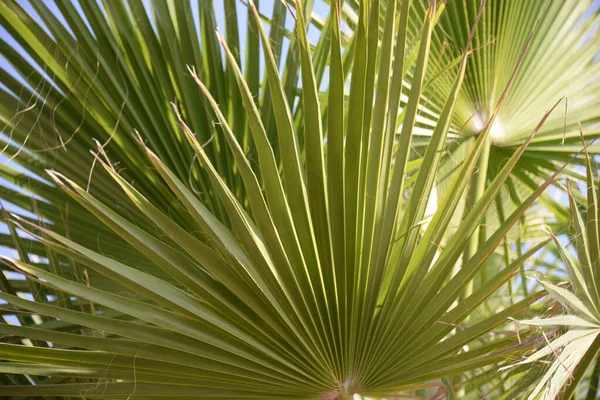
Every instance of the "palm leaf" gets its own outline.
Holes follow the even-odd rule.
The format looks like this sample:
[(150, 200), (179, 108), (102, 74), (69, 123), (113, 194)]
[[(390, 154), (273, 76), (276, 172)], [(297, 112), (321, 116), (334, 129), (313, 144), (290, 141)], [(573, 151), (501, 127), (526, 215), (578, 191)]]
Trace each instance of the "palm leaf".
[[(600, 242), (597, 235), (598, 229), (598, 191), (593, 162), (586, 151), (585, 160), (588, 175), (587, 212), (582, 214), (572, 192), (576, 189), (569, 188), (569, 195), (573, 226), (571, 241), (575, 248), (574, 253), (567, 250), (559, 238), (554, 237), (558, 253), (564, 262), (572, 285), (572, 290), (543, 281), (542, 284), (553, 298), (563, 306), (570, 314), (541, 319), (526, 320), (522, 323), (546, 329), (550, 327), (561, 327), (567, 331), (550, 342), (539, 350), (525, 359), (522, 363), (532, 363), (547, 359), (553, 360), (551, 364), (530, 392), (528, 399), (534, 399), (541, 395), (545, 399), (563, 398), (568, 399), (576, 392), (589, 367), (600, 355), (600, 301), (597, 282), (600, 271), (598, 260)], [(597, 390), (597, 367), (591, 375), (587, 398), (594, 398)], [(573, 258), (572, 253), (577, 254), (577, 258)]]
[[(515, 190), (512, 207), (505, 207), (503, 188), (530, 171), (522, 166), (532, 144), (556, 118), (551, 103), (534, 104), (524, 133), (518, 131), (509, 154), (485, 180), (469, 178), (494, 158), (497, 121), (524, 120), (512, 98), (525, 100), (522, 74), (533, 73), (530, 53), (539, 54), (535, 30), (547, 28), (547, 13), (511, 3), (517, 15), (493, 28), (497, 35), (510, 38), (516, 47), (497, 54), (474, 51), (499, 5), (467, 5), (468, 17), (457, 25), (456, 51), (448, 53), (440, 40), (458, 7), (436, 2), (334, 2), (327, 18), (312, 15), (313, 1), (276, 4), (270, 17), (248, 3), (249, 27), (244, 64), (236, 14), (246, 7), (226, 0), (225, 37), (218, 33), (213, 2), (104, 2), (33, 4), (35, 16), (18, 3), (0, 3), (0, 21), (23, 52), (3, 38), (0, 43), (15, 74), (2, 70), (2, 118), (6, 125), (5, 153), (12, 163), (2, 167), (2, 175), (27, 190), (5, 188), (5, 200), (36, 213), (33, 217), (19, 209), (2, 241), (19, 251), (19, 259), (6, 259), (6, 265), (22, 274), (33, 300), (20, 298), (16, 281), (0, 281), (7, 312), (19, 314), (21, 326), (2, 324), (1, 369), (8, 381), (2, 393), (14, 397), (43, 396), (117, 398), (266, 398), (341, 399), (351, 396), (394, 397), (431, 388), (431, 380), (495, 366), (520, 355), (532, 345), (511, 329), (501, 336), (493, 331), (528, 309), (542, 294), (535, 291), (482, 315), (476, 313), (546, 242), (513, 254), (505, 251), (505, 268), (469, 290), (471, 282), (560, 172), (556, 165), (542, 166), (526, 190)], [(479, 57), (504, 59), (504, 71), (496, 75), (498, 92), (481, 92), (491, 115), (481, 114), (485, 128), (463, 143), (465, 152), (454, 166), (441, 153), (448, 140), (457, 137)], [(518, 17), (533, 10), (536, 17), (513, 38)], [(307, 35), (310, 23), (324, 32), (313, 47)], [(479, 232), (500, 201), (501, 219)], [(461, 209), (465, 223), (450, 233), (451, 222)], [(437, 210), (426, 216), (432, 194), (437, 193)], [(447, 164), (452, 167), (443, 184), (439, 178)], [(326, 78), (329, 86), (325, 97), (318, 92)], [(352, 28), (354, 35), (345, 34), (342, 22)], [(284, 26), (292, 18), (294, 33)], [(291, 41), (286, 53), (281, 43)]]

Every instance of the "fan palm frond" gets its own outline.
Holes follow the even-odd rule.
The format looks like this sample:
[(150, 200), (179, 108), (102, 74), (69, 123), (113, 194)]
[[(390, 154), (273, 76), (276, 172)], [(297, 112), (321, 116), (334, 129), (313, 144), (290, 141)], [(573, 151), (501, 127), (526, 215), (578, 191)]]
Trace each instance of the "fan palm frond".
[[(587, 152), (585, 158), (587, 169), (587, 208), (585, 212), (581, 212), (581, 205), (573, 196), (574, 187), (569, 189), (569, 196), (572, 219), (571, 252), (564, 246), (560, 239), (554, 236), (554, 240), (560, 256), (567, 268), (571, 289), (541, 280), (542, 284), (553, 298), (569, 311), (571, 315), (559, 315), (548, 318), (521, 321), (525, 324), (542, 328), (555, 327), (566, 329), (565, 333), (550, 342), (547, 338), (545, 346), (525, 359), (522, 364), (532, 363), (549, 359), (553, 362), (529, 394), (529, 399), (537, 398), (541, 394), (543, 399), (569, 399), (577, 389), (584, 376), (589, 372), (588, 368), (600, 358), (600, 300), (598, 280), (600, 279), (600, 228), (598, 217), (600, 213), (597, 175), (598, 169), (593, 168), (594, 163)], [(591, 374), (587, 398), (594, 399), (598, 389), (598, 367)]]
[[(124, 1), (29, 3), (0, 1), (0, 21), (7, 32), (0, 45), (11, 68), (0, 68), (0, 117), (4, 123), (2, 178), (18, 185), (1, 187), (8, 232), (0, 235), (0, 244), (14, 249), (19, 256), (4, 257), (0, 285), (3, 314), (17, 316), (17, 324), (1, 324), (0, 365), (2, 395), (107, 398), (349, 399), (354, 395), (394, 398), (427, 389), (438, 396), (453, 389), (452, 376), (472, 371), (475, 382), (463, 386), (471, 393), (512, 376), (496, 368), (522, 356), (535, 342), (533, 331), (514, 328), (510, 318), (524, 318), (544, 292), (525, 288), (514, 296), (511, 281), (527, 261), (551, 240), (528, 231), (528, 244), (510, 246), (516, 227), (547, 223), (534, 208), (542, 203), (556, 212), (558, 228), (566, 223), (561, 208), (544, 194), (563, 170), (577, 178), (577, 171), (563, 165), (578, 149), (560, 108), (565, 104), (590, 129), (584, 141), (596, 136), (597, 100), (576, 100), (597, 88), (592, 42), (582, 43), (599, 17), (587, 0), (575, 9), (576, 21), (565, 11), (572, 2), (467, 1), (333, 1), (324, 19), (313, 13), (313, 1), (276, 2), (269, 16), (252, 2), (223, 1), (225, 34), (218, 33), (214, 2)], [(581, 57), (577, 63), (551, 63), (552, 34), (572, 31), (558, 48)], [(241, 36), (238, 16), (248, 13), (248, 33)], [(309, 25), (322, 31), (316, 44), (308, 40)], [(496, 301), (504, 287), (510, 301)], [(578, 73), (588, 84), (571, 82)]]
[[(2, 333), (53, 344), (51, 348), (2, 343), (2, 372), (54, 377), (84, 377), (103, 384), (54, 383), (6, 387), (5, 394), (13, 396), (53, 395), (78, 398), (83, 388), (87, 397), (276, 398), (345, 398), (355, 393), (371, 397), (392, 396), (426, 385), (429, 380), (496, 363), (524, 350), (515, 333), (494, 337), (481, 346), (473, 343), (541, 296), (536, 292), (492, 315), (459, 325), (545, 243), (539, 243), (457, 304), (466, 286), (536, 198), (551, 184), (556, 174), (541, 185), (491, 234), (454, 275), (452, 270), (528, 144), (551, 113), (540, 115), (541, 121), (465, 215), (464, 225), (440, 248), (440, 243), (490, 136), (493, 115), (458, 170), (432, 219), (425, 224), (425, 210), (438, 172), (443, 149), (464, 78), (474, 27), (464, 50), (455, 79), (418, 169), (414, 169), (410, 150), (426, 80), (434, 28), (441, 14), (433, 1), (425, 14), (414, 59), (407, 55), (410, 2), (390, 2), (383, 16), (378, 2), (361, 2), (349, 72), (352, 77), (347, 100), (339, 3), (334, 3), (331, 21), (327, 115), (322, 121), (314, 58), (308, 39), (304, 5), (297, 1), (294, 11), (302, 86), (301, 116), (294, 116), (285, 76), (279, 76), (278, 58), (253, 3), (248, 6), (263, 49), (266, 79), (259, 108), (248, 78), (243, 75), (235, 48), (222, 37), (204, 36), (204, 41), (223, 47), (204, 56), (225, 58), (228, 88), (210, 88), (217, 71), (203, 76), (196, 67), (183, 70), (163, 65), (166, 60), (189, 60), (189, 65), (207, 66), (191, 48), (185, 53), (186, 11), (157, 3), (158, 16), (175, 20), (157, 28), (117, 7), (106, 14), (88, 3), (85, 8), (99, 20), (88, 42), (99, 45), (105, 41), (127, 69), (122, 72), (131, 84), (156, 76), (160, 90), (181, 90), (169, 113), (163, 100), (171, 96), (135, 92), (122, 105), (131, 112), (118, 115), (124, 128), (141, 132), (136, 138), (115, 136), (115, 151), (100, 142), (91, 161), (102, 171), (104, 189), (89, 189), (72, 175), (86, 164), (66, 166), (66, 160), (56, 161), (61, 168), (47, 172), (56, 185), (112, 232), (111, 243), (132, 247), (128, 258), (101, 254), (96, 246), (74, 241), (54, 226), (50, 229), (22, 218), (14, 222), (56, 257), (45, 267), (25, 259), (7, 261), (43, 289), (63, 295), (65, 302), (30, 301), (4, 291), (0, 297), (14, 307), (80, 327), (65, 333), (42, 326), (0, 326)], [(136, 61), (118, 50), (140, 36), (122, 37), (120, 30), (143, 22), (145, 38), (156, 45)], [(66, 259), (95, 273), (88, 285), (61, 274)], [(4, 4), (3, 16), (22, 37), (33, 24), (23, 24), (24, 16)], [(119, 169), (120, 149), (137, 155), (125, 157), (151, 185)], [(411, 84), (396, 142), (396, 128), (403, 81), (408, 78)], [(144, 117), (134, 112), (151, 100), (164, 109)], [(189, 185), (188, 166), (198, 162), (192, 181), (201, 189), (199, 194)], [(95, 287), (95, 275), (113, 282), (108, 291)], [(71, 298), (87, 301), (88, 310), (65, 306)], [(98, 100), (116, 93), (92, 85)], [(66, 71), (57, 71), (57, 78), (74, 87)], [(496, 106), (499, 113), (509, 90), (510, 80)], [(165, 131), (156, 130), (151, 118), (163, 120)], [(108, 85), (119, 85), (107, 76), (100, 81)], [(159, 47), (154, 32), (166, 38)], [(277, 145), (273, 145), (268, 132), (276, 133)], [(158, 52), (174, 52), (161, 61)], [(386, 19), (382, 33), (379, 29), (379, 17)], [(188, 158), (171, 158), (174, 150)], [(100, 102), (94, 115), (103, 116)], [(183, 47), (172, 46), (172, 37)], [(299, 122), (304, 136), (299, 141)], [(523, 57), (516, 61), (515, 74)], [(56, 44), (66, 46), (72, 39)]]

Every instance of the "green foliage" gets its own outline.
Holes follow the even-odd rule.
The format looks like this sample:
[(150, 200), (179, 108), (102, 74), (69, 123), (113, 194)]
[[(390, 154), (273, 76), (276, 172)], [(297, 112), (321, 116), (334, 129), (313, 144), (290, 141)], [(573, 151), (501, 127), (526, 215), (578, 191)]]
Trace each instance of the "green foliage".
[[(598, 200), (600, 193), (597, 186), (596, 177), (598, 169), (591, 168), (594, 164), (586, 151), (587, 180), (587, 211), (582, 214), (570, 188), (569, 195), (572, 217), (571, 245), (575, 248), (573, 252), (568, 251), (557, 237), (553, 237), (559, 253), (566, 265), (572, 290), (543, 281), (542, 284), (553, 298), (569, 311), (570, 315), (560, 315), (547, 318), (521, 321), (522, 323), (544, 329), (551, 327), (561, 327), (569, 330), (550, 342), (546, 338), (546, 345), (521, 362), (525, 364), (548, 358), (553, 360), (551, 366), (532, 390), (528, 398), (533, 399), (537, 398), (543, 393), (543, 398), (554, 398), (569, 399), (573, 396), (592, 363), (600, 358), (600, 301), (598, 280), (600, 276), (600, 218), (600, 204)], [(598, 367), (591, 374), (587, 398), (595, 399), (598, 386)], [(576, 258), (571, 255), (574, 251)]]
[[(332, 1), (326, 17), (313, 13), (313, 0), (275, 2), (272, 15), (262, 15), (254, 4), (223, 0), (225, 31), (218, 32), (214, 1), (64, 1), (56, 1), (57, 12), (43, 2), (30, 2), (36, 16), (17, 2), (0, 1), (0, 23), (22, 49), (2, 37), (0, 49), (16, 73), (1, 69), (0, 116), (6, 127), (0, 176), (18, 186), (1, 186), (3, 201), (13, 205), (0, 244), (16, 250), (18, 257), (3, 258), (6, 270), (20, 271), (25, 281), (0, 273), (2, 313), (16, 315), (19, 324), (0, 324), (0, 394), (13, 397), (110, 398), (346, 399), (355, 394), (371, 398), (403, 396), (477, 398), (484, 392), (509, 399), (533, 388), (531, 396), (572, 393), (598, 352), (598, 214), (592, 156), (598, 153), (600, 85), (594, 29), (600, 18), (589, 0)], [(546, 225), (561, 233), (573, 217), (580, 265), (555, 241), (575, 288), (575, 295), (554, 282), (526, 286), (525, 267), (546, 268), (545, 252), (552, 251)], [(582, 182), (581, 165), (588, 168), (587, 223), (576, 207), (585, 197), (570, 190), (571, 211), (544, 191), (549, 187), (560, 188), (559, 173)], [(549, 345), (566, 347), (560, 355), (545, 348), (525, 357), (547, 335), (514, 324), (514, 317), (531, 326), (578, 325)], [(536, 319), (544, 289), (565, 302), (575, 315)], [(528, 363), (555, 359), (547, 371), (522, 377)], [(321, 32), (316, 43), (309, 41), (309, 25)], [(248, 14), (248, 27), (240, 26), (238, 16)], [(573, 157), (585, 146), (591, 156)], [(568, 374), (560, 369), (569, 357)]]

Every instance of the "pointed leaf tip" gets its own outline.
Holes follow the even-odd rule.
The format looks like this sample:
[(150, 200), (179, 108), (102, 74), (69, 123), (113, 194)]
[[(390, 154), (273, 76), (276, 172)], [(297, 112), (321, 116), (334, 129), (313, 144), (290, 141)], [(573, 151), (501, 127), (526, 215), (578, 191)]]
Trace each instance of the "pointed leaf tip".
[[(284, 0), (280, 0), (284, 5), (295, 20), (297, 20), (296, 14), (289, 4)], [(300, 3), (296, 0), (295, 2), (295, 6), (297, 10), (300, 5)]]

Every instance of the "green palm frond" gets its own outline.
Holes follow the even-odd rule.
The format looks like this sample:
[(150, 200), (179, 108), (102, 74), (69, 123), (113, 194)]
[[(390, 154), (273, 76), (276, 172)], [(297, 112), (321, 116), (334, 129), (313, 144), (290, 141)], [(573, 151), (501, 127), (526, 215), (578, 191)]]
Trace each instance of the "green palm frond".
[[(464, 214), (464, 223), (448, 238), (447, 229), (490, 137), (493, 115), (458, 168), (430, 220), (425, 215), (464, 80), (474, 27), (453, 74), (454, 82), (445, 99), (422, 160), (416, 164), (411, 149), (428, 80), (433, 34), (445, 11), (432, 2), (421, 18), (417, 44), (411, 45), (413, 7), (409, 2), (390, 2), (384, 10), (378, 2), (360, 2), (350, 56), (340, 27), (341, 5), (336, 2), (323, 26), (329, 26), (327, 57), (310, 45), (307, 35), (309, 5), (297, 2), (289, 13), (295, 18), (297, 59), (289, 58), (282, 76), (278, 67), (282, 52), (275, 37), (282, 34), (283, 11), (275, 13), (268, 36), (257, 8), (248, 4), (254, 32), (247, 41), (261, 40), (266, 81), (259, 85), (248, 63), (243, 73), (235, 31), (231, 25), (226, 38), (208, 31), (214, 24), (210, 3), (200, 2), (201, 41), (187, 41), (195, 26), (187, 8), (157, 1), (152, 4), (156, 26), (131, 3), (108, 2), (102, 7), (86, 3), (81, 14), (69, 3), (59, 4), (71, 27), (76, 27), (82, 47), (72, 64), (65, 61), (75, 41), (49, 10), (36, 5), (56, 39), (52, 52), (47, 48), (48, 35), (15, 4), (2, 4), (2, 19), (33, 55), (50, 68), (61, 89), (53, 89), (54, 112), (41, 107), (39, 115), (49, 127), (58, 117), (68, 119), (67, 107), (88, 111), (75, 146), (55, 135), (55, 154), (74, 148), (75, 158), (57, 157), (48, 175), (53, 183), (38, 184), (60, 203), (65, 193), (83, 222), (72, 228), (49, 217), (52, 227), (21, 217), (11, 221), (47, 254), (48, 263), (35, 263), (25, 256), (5, 262), (25, 275), (40, 293), (54, 293), (58, 301), (28, 300), (4, 290), (0, 295), (20, 315), (44, 315), (42, 325), (0, 325), (2, 334), (29, 340), (33, 345), (0, 343), (2, 373), (46, 377), (32, 385), (5, 386), (3, 393), (10, 396), (59, 396), (129, 398), (345, 398), (355, 393), (370, 397), (395, 396), (432, 385), (429, 381), (504, 362), (508, 356), (517, 357), (529, 346), (512, 330), (503, 335), (489, 333), (523, 311), (542, 294), (534, 293), (479, 318), (473, 312), (513, 275), (545, 242), (534, 245), (464, 297), (465, 288), (531, 205), (554, 180), (558, 172), (541, 184), (487, 236), (454, 273), (455, 267), (533, 137), (552, 112), (540, 113), (541, 121)], [(34, 122), (11, 125), (13, 140), (31, 149), (24, 157), (34, 158), (49, 137)], [(319, 97), (317, 76), (327, 62), (329, 86), (326, 100)], [(302, 87), (298, 104), (292, 94), (298, 70)], [(513, 81), (509, 80), (495, 110), (500, 113)], [(98, 234), (106, 237), (111, 253), (92, 241)], [(70, 264), (77, 267), (88, 279), (63, 273)], [(97, 140), (94, 157), (81, 152), (86, 139), (90, 147)], [(43, 161), (31, 171), (40, 175), (53, 164)], [(402, 101), (403, 81), (411, 82), (406, 101)], [(92, 164), (96, 168), (88, 191), (88, 171)], [(513, 63), (514, 72), (520, 68), (522, 57)], [(67, 329), (51, 328), (59, 320)], [(94, 33), (85, 29), (84, 14)]]
[[(510, 95), (494, 120), (490, 138), (448, 233), (459, 226), (463, 217), (461, 210), (470, 208), (509, 158), (537, 124), (538, 118), (559, 99), (564, 98), (558, 110), (549, 117), (519, 161), (519, 165), (507, 180), (502, 195), (503, 201), (489, 210), (481, 225), (476, 231), (464, 257), (469, 258), (476, 247), (496, 229), (510, 213), (559, 167), (571, 162), (564, 172), (578, 181), (586, 181), (580, 172), (582, 161), (571, 157), (581, 150), (578, 123), (582, 123), (589, 153), (598, 154), (600, 148), (593, 140), (600, 135), (600, 106), (597, 94), (600, 89), (597, 30), (600, 19), (599, 9), (594, 1), (521, 1), (489, 0), (474, 39), (473, 53), (469, 58), (464, 84), (458, 98), (447, 144), (444, 149), (452, 155), (442, 160), (442, 168), (435, 187), (437, 197), (442, 198), (455, 172), (463, 161), (477, 136), (484, 128), (512, 72), (512, 66), (521, 55), (520, 51), (540, 15), (536, 35), (517, 75)], [(439, 27), (432, 33), (432, 56), (428, 65), (432, 76), (425, 85), (415, 133), (415, 152), (421, 154), (441, 113), (443, 101), (453, 86), (452, 71), (456, 68), (462, 48), (477, 15), (478, 1), (449, 2), (441, 1), (439, 6), (445, 8), (439, 19)], [(528, 211), (517, 228), (510, 233), (510, 242), (518, 242), (518, 250), (546, 237), (546, 227), (550, 225), (555, 232), (565, 229), (570, 221), (569, 209), (547, 192), (539, 200), (539, 206)], [(347, 21), (351, 28), (360, 1), (348, 1)], [(424, 12), (416, 1), (412, 10), (413, 19), (417, 21)], [(408, 24), (412, 44), (419, 41), (413, 27)], [(403, 91), (408, 95), (410, 84)], [(553, 190), (563, 191), (559, 186)]]
[[(155, 398), (304, 399), (393, 398), (401, 396), (476, 398), (486, 394), (507, 398), (531, 384), (530, 364), (498, 370), (520, 359), (540, 341), (535, 329), (516, 328), (512, 317), (539, 326), (537, 301), (545, 292), (526, 287), (524, 265), (542, 266), (548, 242), (546, 224), (558, 232), (569, 223), (568, 210), (545, 193), (563, 171), (576, 180), (584, 178), (570, 157), (582, 148), (576, 122), (585, 126), (584, 146), (596, 155), (599, 114), (595, 29), (600, 17), (588, 1), (375, 1), (332, 1), (327, 15), (317, 15), (313, 0), (276, 2), (268, 14), (252, 2), (223, 1), (224, 30), (219, 33), (214, 1), (68, 1), (24, 3), (0, 0), (1, 50), (10, 67), (0, 67), (0, 119), (4, 125), (1, 173), (3, 210), (7, 231), (0, 234), (0, 244), (15, 250), (15, 257), (2, 257), (0, 284), (1, 315), (16, 315), (16, 324), (0, 323), (0, 395), (26, 397), (138, 399)], [(581, 302), (553, 282), (543, 286), (590, 312), (559, 320), (592, 325), (598, 302)], [(590, 352), (569, 359), (587, 367)], [(591, 294), (592, 267), (581, 280)], [(583, 251), (591, 267), (599, 249)], [(321, 32), (316, 42), (309, 39), (310, 26)], [(564, 374), (547, 393), (554, 393), (566, 379)], [(248, 14), (248, 27), (239, 25), (239, 17)], [(551, 355), (542, 351), (528, 361)]]
[[(214, 38), (214, 12), (209, 4), (200, 8), (201, 30), (196, 30), (190, 3), (175, 7), (164, 2), (155, 2), (152, 16), (146, 13), (141, 2), (107, 2), (103, 5), (85, 1), (80, 11), (71, 1), (56, 2), (57, 10), (51, 10), (44, 2), (33, 2), (30, 7), (39, 15), (40, 23), (16, 2), (2, 2), (1, 23), (25, 52), (19, 52), (3, 37), (2, 50), (15, 73), (3, 70), (2, 117), (8, 128), (3, 131), (11, 141), (3, 153), (38, 176), (45, 176), (44, 169), (53, 168), (66, 174), (104, 201), (126, 205), (110, 178), (97, 168), (92, 168), (95, 159), (89, 152), (99, 142), (109, 154), (126, 162), (123, 173), (138, 184), (164, 210), (170, 209), (173, 198), (154, 173), (139, 161), (142, 155), (131, 134), (135, 128), (142, 131), (155, 150), (182, 179), (193, 179), (200, 195), (211, 208), (215, 207), (202, 172), (190, 169), (192, 159), (174, 118), (169, 112), (168, 100), (187, 105), (185, 110), (195, 110), (190, 120), (206, 147), (224, 169), (228, 154), (222, 150), (226, 145), (219, 136), (210, 141), (211, 123), (200, 95), (189, 87), (185, 64), (195, 64), (211, 82), (211, 87), (225, 109), (234, 109), (234, 97), (229, 95), (218, 44)], [(52, 221), (53, 225), (91, 246), (102, 236), (104, 251), (126, 257), (128, 251), (110, 239), (112, 235), (100, 225), (86, 226), (87, 214), (73, 202), (67, 202), (60, 190), (46, 181), (40, 182), (10, 168), (3, 163), (2, 177), (56, 204), (53, 208), (41, 204), (37, 214)], [(3, 198), (25, 209), (31, 209), (30, 200), (14, 190), (4, 188)], [(135, 208), (121, 209), (121, 213), (136, 213)], [(230, 169), (222, 172), (230, 179), (234, 179)], [(11, 239), (4, 237), (3, 244)]]
[[(519, 50), (527, 40), (528, 33), (536, 23), (536, 16), (541, 15), (536, 35), (524, 59), (511, 91), (490, 128), (490, 139), (486, 144), (461, 208), (470, 209), (510, 156), (536, 126), (538, 122), (534, 115), (540, 115), (562, 97), (562, 104), (546, 121), (527, 148), (514, 171), (506, 182), (502, 195), (504, 200), (489, 210), (482, 224), (476, 231), (463, 257), (469, 258), (473, 252), (510, 213), (559, 167), (571, 162), (564, 172), (577, 180), (586, 180), (580, 173), (581, 160), (571, 158), (581, 150), (578, 123), (584, 126), (585, 138), (589, 153), (598, 154), (598, 144), (591, 141), (599, 136), (600, 101), (595, 94), (599, 91), (597, 29), (600, 16), (592, 1), (492, 1), (482, 17), (482, 22), (474, 43), (477, 49), (469, 59), (465, 81), (458, 100), (453, 124), (457, 136), (452, 145), (452, 156), (445, 159), (444, 173), (437, 185), (438, 192), (443, 193), (447, 190), (447, 183), (490, 116), (512, 71), (511, 66), (519, 56)], [(518, 250), (546, 236), (546, 227), (550, 225), (555, 232), (564, 230), (570, 222), (569, 209), (547, 193), (540, 198), (537, 206), (529, 210), (510, 236), (510, 242), (518, 242)], [(441, 57), (449, 63), (457, 54), (455, 42), (464, 38), (475, 16), (473, 4), (465, 6), (450, 1), (440, 23), (437, 40), (448, 47)], [(436, 99), (435, 93), (446, 93), (448, 85), (442, 76), (432, 88), (428, 98)], [(463, 217), (459, 213), (452, 225), (459, 226)], [(429, 108), (435, 109), (433, 99)], [(528, 292), (521, 287), (523, 295)]]
[[(553, 298), (569, 311), (571, 315), (560, 315), (547, 318), (521, 321), (525, 324), (546, 329), (550, 327), (561, 327), (567, 331), (550, 342), (547, 338), (542, 348), (525, 359), (522, 364), (535, 363), (549, 359), (552, 365), (543, 372), (542, 377), (531, 391), (528, 398), (533, 399), (540, 397), (546, 399), (569, 399), (578, 389), (580, 383), (593, 363), (600, 359), (600, 300), (598, 279), (600, 279), (600, 227), (599, 223), (600, 207), (598, 202), (597, 169), (592, 169), (594, 163), (586, 152), (587, 177), (587, 209), (584, 213), (580, 210), (581, 205), (574, 197), (572, 191), (577, 189), (568, 189), (572, 216), (571, 251), (566, 248), (557, 237), (553, 237), (560, 256), (567, 268), (571, 289), (545, 282), (541, 282)], [(596, 397), (598, 385), (598, 368), (594, 368), (590, 377), (587, 398), (592, 399)]]

